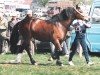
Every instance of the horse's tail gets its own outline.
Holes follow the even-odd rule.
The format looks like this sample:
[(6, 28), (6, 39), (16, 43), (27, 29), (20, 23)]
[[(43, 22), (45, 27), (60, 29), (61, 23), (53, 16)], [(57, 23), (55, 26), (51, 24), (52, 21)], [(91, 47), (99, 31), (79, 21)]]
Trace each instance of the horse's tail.
[(18, 52), (18, 48), (17, 44), (19, 40), (19, 21), (13, 28), (10, 38), (10, 47), (11, 53), (15, 54), (16, 53)]

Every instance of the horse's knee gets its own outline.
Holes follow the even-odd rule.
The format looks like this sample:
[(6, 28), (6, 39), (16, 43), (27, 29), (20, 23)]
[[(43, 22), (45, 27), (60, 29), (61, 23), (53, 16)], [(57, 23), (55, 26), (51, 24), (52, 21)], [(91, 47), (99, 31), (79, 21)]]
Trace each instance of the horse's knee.
[(23, 53), (24, 47), (22, 45), (18, 45), (18, 53)]

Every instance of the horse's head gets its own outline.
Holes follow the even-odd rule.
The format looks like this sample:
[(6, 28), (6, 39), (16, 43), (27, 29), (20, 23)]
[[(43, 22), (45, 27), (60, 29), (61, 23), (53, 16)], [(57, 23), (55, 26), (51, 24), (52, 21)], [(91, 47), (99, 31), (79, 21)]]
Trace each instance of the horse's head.
[(77, 8), (72, 7), (68, 7), (65, 9), (63, 9), (61, 13), (63, 20), (72, 19), (72, 20), (77, 19), (85, 20), (86, 18), (86, 16), (85, 16), (76, 9)]

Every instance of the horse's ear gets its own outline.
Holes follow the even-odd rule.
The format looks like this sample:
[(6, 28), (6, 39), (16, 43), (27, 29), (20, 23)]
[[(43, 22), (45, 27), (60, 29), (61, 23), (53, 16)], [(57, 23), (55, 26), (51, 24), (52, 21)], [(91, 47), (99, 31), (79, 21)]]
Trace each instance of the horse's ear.
[(76, 9), (80, 9), (79, 4), (76, 4), (75, 8), (76, 6)]
[(78, 4), (75, 6), (77, 10), (78, 7)]

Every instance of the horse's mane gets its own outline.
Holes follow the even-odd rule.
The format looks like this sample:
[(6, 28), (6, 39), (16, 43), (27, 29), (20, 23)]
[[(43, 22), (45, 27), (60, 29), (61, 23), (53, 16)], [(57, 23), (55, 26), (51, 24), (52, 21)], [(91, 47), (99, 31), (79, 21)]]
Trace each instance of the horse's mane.
[(68, 8), (64, 9), (59, 13), (51, 17), (48, 21), (52, 23), (60, 22), (61, 21), (66, 20), (74, 16), (74, 11), (75, 11), (73, 7), (66, 7)]
[(60, 20), (59, 16), (60, 18), (60, 16), (61, 15), (57, 14), (53, 16), (48, 20), (47, 21), (47, 22), (56, 23), (54, 22), (59, 22)]
[(72, 17), (74, 17), (74, 13), (75, 9), (72, 7), (67, 7), (67, 8), (62, 10), (60, 14), (62, 18), (62, 20), (66, 20)]
[(27, 16), (22, 20), (20, 22), (21, 24), (25, 24), (30, 22), (30, 21), (33, 19)]

